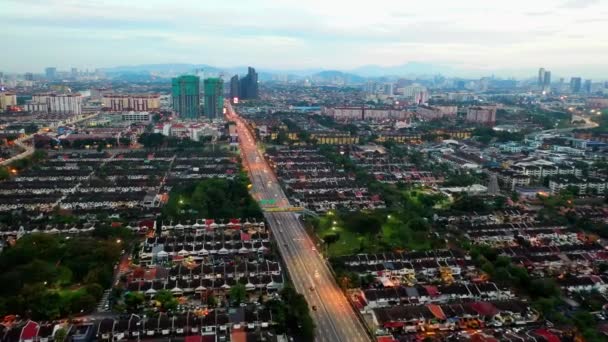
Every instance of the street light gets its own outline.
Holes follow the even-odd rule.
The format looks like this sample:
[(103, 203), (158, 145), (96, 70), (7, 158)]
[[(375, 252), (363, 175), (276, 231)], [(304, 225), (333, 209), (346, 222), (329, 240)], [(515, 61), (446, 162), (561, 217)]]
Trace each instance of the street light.
[(117, 239), (116, 242), (118, 244), (119, 244), (123, 241), (121, 239)]

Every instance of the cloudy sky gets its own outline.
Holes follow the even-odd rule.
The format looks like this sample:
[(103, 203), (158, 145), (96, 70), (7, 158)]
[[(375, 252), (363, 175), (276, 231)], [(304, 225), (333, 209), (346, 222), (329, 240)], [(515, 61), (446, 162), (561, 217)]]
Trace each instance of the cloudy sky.
[(89, 68), (156, 63), (199, 63), (223, 67), (253, 65), (259, 68), (284, 69), (320, 68), (345, 70), (371, 64), (387, 66), (415, 62), (430, 63), (453, 68), (465, 76), (490, 74), (526, 76), (543, 66), (564, 77), (575, 75), (597, 79), (608, 78), (608, 40), (605, 35), (608, 24), (608, 0), (372, 0), (78, 0), (1, 0), (0, 20), (3, 30), (3, 51), (0, 55), (0, 70), (20, 72), (30, 71), (39, 72), (46, 66)]

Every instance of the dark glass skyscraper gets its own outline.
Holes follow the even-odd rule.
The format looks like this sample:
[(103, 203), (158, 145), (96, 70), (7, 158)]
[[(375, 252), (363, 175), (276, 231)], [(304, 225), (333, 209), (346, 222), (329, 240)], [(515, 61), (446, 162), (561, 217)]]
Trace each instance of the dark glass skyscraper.
[(223, 93), (223, 80), (219, 78), (208, 78), (204, 80), (204, 106), (205, 113), (208, 118), (213, 119), (217, 118), (223, 115), (223, 106), (224, 102)]
[(591, 94), (592, 90), (592, 80), (588, 80), (590, 79), (586, 80), (585, 80), (583, 88), (585, 94)]
[(239, 76), (235, 75), (231, 78), (230, 83), (230, 98), (231, 100), (235, 98), (240, 98), (240, 87)]
[(256, 99), (259, 97), (258, 84), (258, 75), (254, 68), (250, 67), (248, 69), (248, 74), (240, 80), (240, 98), (245, 99)]
[(200, 115), (200, 79), (198, 76), (188, 75), (172, 78), (172, 108), (179, 114), (181, 118), (188, 119), (197, 119)]
[(571, 93), (580, 93), (581, 89), (581, 83), (582, 81), (580, 77), (572, 77), (570, 81), (570, 89)]

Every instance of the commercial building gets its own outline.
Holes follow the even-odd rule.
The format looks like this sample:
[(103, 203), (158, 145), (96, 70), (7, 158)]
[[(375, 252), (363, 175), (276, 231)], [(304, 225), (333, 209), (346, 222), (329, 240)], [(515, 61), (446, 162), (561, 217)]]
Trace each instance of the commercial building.
[(539, 89), (544, 90), (550, 87), (551, 83), (551, 71), (540, 68), (538, 74), (538, 79), (537, 84), (539, 88)]
[(239, 76), (235, 75), (231, 78), (230, 83), (230, 97), (231, 101), (234, 101), (234, 99), (238, 99), (240, 96), (240, 87)]
[(584, 93), (589, 94), (592, 92), (592, 80), (585, 80), (583, 89), (584, 91)]
[(446, 117), (455, 117), (457, 113), (458, 107), (456, 106), (429, 106), (419, 105), (416, 111), (418, 116), (426, 120), (433, 120), (440, 119)]
[(172, 107), (183, 119), (197, 119), (200, 115), (200, 78), (197, 76), (189, 75), (185, 75), (172, 79)]
[(151, 116), (149, 112), (141, 112), (129, 111), (131, 112), (126, 112), (121, 114), (121, 119), (122, 121), (135, 122), (150, 122), (151, 120)]
[(31, 101), (26, 105), (26, 109), (38, 112), (46, 112), (56, 114), (67, 114), (78, 115), (82, 114), (82, 96), (78, 93), (59, 94), (51, 93), (41, 93), (39, 94), (34, 94)]
[(14, 106), (18, 105), (17, 104), (16, 94), (15, 93), (7, 92), (0, 92), (0, 112), (2, 112), (6, 111), (7, 107)]
[(496, 121), (496, 116), (497, 108), (494, 106), (474, 106), (474, 107), (468, 107), (466, 121), (483, 124), (494, 124)]
[(204, 110), (207, 117), (211, 119), (215, 119), (223, 115), (223, 80), (220, 78), (208, 78), (204, 80)]
[(580, 93), (582, 84), (582, 79), (579, 77), (572, 77), (570, 81), (570, 89), (571, 93)]
[(240, 97), (243, 99), (256, 99), (259, 97), (258, 80), (258, 75), (254, 68), (250, 67), (248, 69), (248, 74), (240, 80)]
[(45, 74), (47, 79), (52, 80), (56, 78), (56, 75), (57, 71), (56, 67), (47, 67), (45, 70)]
[(160, 94), (114, 94), (110, 93), (102, 95), (102, 107), (108, 111), (154, 111), (160, 109)]

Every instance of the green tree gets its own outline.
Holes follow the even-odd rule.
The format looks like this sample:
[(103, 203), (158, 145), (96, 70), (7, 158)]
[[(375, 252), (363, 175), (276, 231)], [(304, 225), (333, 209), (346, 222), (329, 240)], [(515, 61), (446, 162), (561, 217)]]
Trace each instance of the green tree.
[(67, 332), (66, 329), (62, 328), (59, 328), (55, 333), (53, 337), (55, 342), (64, 342), (67, 336)]
[(230, 289), (229, 293), (230, 299), (234, 304), (238, 305), (243, 302), (246, 298), (247, 296), (246, 289), (244, 285), (240, 283), (238, 283), (233, 286)]
[(162, 310), (165, 311), (172, 311), (176, 309), (178, 304), (177, 300), (170, 291), (166, 290), (161, 290), (156, 293), (154, 299), (159, 302)]
[[(140, 307), (144, 303), (145, 299), (144, 294), (140, 292), (130, 292), (124, 295), (124, 303), (128, 312), (138, 312)], [(158, 297), (157, 295), (157, 299), (158, 301)]]
[(10, 178), (10, 173), (8, 169), (9, 168), (3, 167), (5, 166), (0, 166), (0, 181), (5, 180), (9, 178)]

